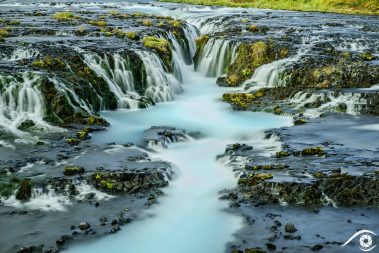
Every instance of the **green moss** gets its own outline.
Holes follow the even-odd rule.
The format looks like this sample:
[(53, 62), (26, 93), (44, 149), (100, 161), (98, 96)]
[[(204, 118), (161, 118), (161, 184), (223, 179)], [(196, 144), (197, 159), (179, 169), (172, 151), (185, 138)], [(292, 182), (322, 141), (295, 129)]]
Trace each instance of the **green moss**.
[(247, 27), (247, 31), (248, 30), (252, 32), (259, 32), (260, 31), (257, 25), (251, 25)]
[(74, 146), (79, 144), (81, 141), (81, 140), (74, 138), (68, 138), (65, 140), (66, 142), (67, 143)]
[(289, 155), (291, 154), (285, 151), (278, 151), (280, 152), (276, 152), (275, 157), (278, 158), (291, 156)]
[(256, 8), (271, 9), (277, 9), (301, 11), (335, 12), (349, 14), (360, 14), (379, 15), (379, 2), (376, 0), (352, 0), (348, 1), (344, 0), (307, 0), (305, 1), (289, 0), (218, 0), (160, 0), (164, 2), (175, 2), (206, 5), (218, 5), (234, 7)]
[(108, 126), (109, 124), (106, 120), (100, 117), (94, 116), (93, 115), (87, 118), (87, 122), (85, 122), (89, 125), (97, 125)]
[(313, 174), (314, 177), (318, 179), (323, 178), (327, 177), (326, 176), (326, 174), (322, 172), (317, 172)]
[(179, 28), (183, 25), (182, 24), (180, 20), (173, 20), (169, 21), (169, 24), (175, 28)]
[(72, 12), (57, 12), (52, 15), (52, 18), (58, 21), (72, 21), (78, 18), (79, 17), (75, 16)]
[(238, 86), (244, 81), (251, 77), (257, 68), (261, 65), (269, 63), (275, 60), (277, 56), (277, 53), (273, 46), (266, 43), (262, 41), (259, 41), (252, 44), (244, 44), (240, 45), (237, 51), (237, 58), (230, 67), (227, 76), (227, 84), (230, 86)]
[(288, 167), (288, 166), (281, 164), (259, 164), (257, 165), (245, 165), (245, 169), (248, 170), (252, 170), (256, 171), (261, 170), (282, 170)]
[(265, 89), (261, 89), (253, 93), (225, 93), (222, 98), (223, 100), (224, 101), (245, 109), (250, 107), (251, 106), (253, 102), (262, 97), (265, 96)]
[(33, 63), (32, 61), (32, 66), (34, 67), (46, 69), (55, 70), (61, 70), (65, 68), (66, 66), (66, 65), (61, 59), (48, 56), (44, 57), (44, 58), (36, 60)]
[(238, 184), (241, 185), (249, 186), (253, 186), (262, 182), (273, 178), (273, 176), (271, 173), (267, 174), (263, 173), (259, 174), (251, 173), (245, 178), (241, 178), (238, 180)]
[(197, 51), (201, 51), (207, 43), (209, 40), (209, 36), (207, 35), (203, 35), (201, 36), (197, 38), (196, 37), (195, 43), (196, 41), (196, 47)]
[(4, 28), (1, 28), (0, 31), (0, 39), (4, 38), (9, 36), (9, 32), (8, 29)]
[(103, 27), (107, 26), (107, 22), (103, 20), (92, 20), (88, 22), (90, 25), (96, 26)]
[(143, 38), (143, 45), (152, 49), (156, 50), (163, 62), (167, 69), (167, 70), (171, 71), (172, 51), (172, 50), (169, 43), (166, 39), (162, 39), (150, 36), (148, 36)]
[(75, 175), (82, 174), (86, 171), (85, 170), (83, 167), (77, 166), (68, 166), (64, 168), (64, 170), (63, 174), (67, 176), (71, 176)]
[(365, 61), (371, 61), (376, 59), (376, 57), (370, 52), (364, 52), (360, 54), (361, 59)]
[(300, 154), (300, 155), (305, 156), (318, 156), (320, 157), (326, 155), (326, 153), (322, 147), (310, 147), (312, 148), (307, 148), (301, 151)]
[(280, 106), (276, 106), (274, 109), (274, 114), (279, 115), (281, 115), (283, 112)]
[(91, 131), (89, 128), (85, 128), (83, 129), (76, 134), (77, 138), (81, 140), (85, 140), (89, 138), (89, 135)]

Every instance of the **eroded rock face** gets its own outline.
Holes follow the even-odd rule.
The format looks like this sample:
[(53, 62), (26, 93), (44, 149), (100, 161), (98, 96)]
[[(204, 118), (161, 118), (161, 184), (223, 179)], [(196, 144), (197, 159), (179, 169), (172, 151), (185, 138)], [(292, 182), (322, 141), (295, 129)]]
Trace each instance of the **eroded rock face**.
[(128, 193), (147, 192), (163, 187), (167, 186), (168, 184), (163, 173), (158, 171), (147, 172), (121, 171), (117, 171), (115, 172), (99, 172), (92, 175), (90, 179), (91, 184), (97, 189), (105, 192), (112, 193)]
[(376, 178), (356, 177), (342, 174), (323, 178), (311, 183), (283, 182), (269, 182), (265, 181), (247, 185), (245, 184), (239, 184), (243, 193), (243, 199), (250, 202), (255, 203), (275, 204), (284, 203), (295, 205), (310, 206), (317, 206), (327, 204), (331, 204), (342, 207), (363, 206), (377, 206), (379, 203), (379, 180)]

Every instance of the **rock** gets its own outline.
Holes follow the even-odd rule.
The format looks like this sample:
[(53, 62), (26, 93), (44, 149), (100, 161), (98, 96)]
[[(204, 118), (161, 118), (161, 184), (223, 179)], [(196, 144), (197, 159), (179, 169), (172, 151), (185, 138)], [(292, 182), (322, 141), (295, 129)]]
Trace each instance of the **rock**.
[(267, 243), (266, 245), (267, 249), (271, 251), (275, 251), (277, 247), (276, 246), (276, 245), (271, 243)]
[(68, 166), (64, 168), (64, 170), (63, 174), (67, 176), (79, 175), (84, 173), (85, 171), (86, 170), (82, 167), (78, 166)]
[(23, 179), (19, 184), (19, 188), (16, 193), (16, 199), (21, 200), (27, 200), (31, 197), (32, 191), (32, 185), (30, 179)]
[(285, 226), (285, 232), (290, 233), (295, 233), (297, 230), (294, 225), (295, 224), (289, 223), (288, 222)]
[(23, 131), (24, 131), (34, 126), (35, 126), (35, 122), (32, 120), (27, 120), (23, 121), (19, 126), (18, 129), (19, 129)]
[(21, 248), (21, 249), (16, 252), (18, 253), (41, 253), (43, 252), (42, 247), (43, 246), (39, 246), (29, 245), (31, 246), (26, 246)]
[(286, 240), (301, 240), (301, 236), (295, 236), (288, 234), (287, 234), (282, 237)]
[(318, 244), (311, 247), (312, 252), (313, 251), (318, 251), (322, 249), (323, 247), (324, 246)]
[(82, 221), (79, 225), (79, 228), (82, 230), (86, 230), (90, 228), (91, 227), (89, 223), (83, 221), (83, 223)]
[(58, 246), (62, 246), (63, 245), (69, 241), (73, 239), (72, 236), (66, 235), (62, 235), (64, 236), (60, 236), (62, 237), (56, 241), (56, 243)]

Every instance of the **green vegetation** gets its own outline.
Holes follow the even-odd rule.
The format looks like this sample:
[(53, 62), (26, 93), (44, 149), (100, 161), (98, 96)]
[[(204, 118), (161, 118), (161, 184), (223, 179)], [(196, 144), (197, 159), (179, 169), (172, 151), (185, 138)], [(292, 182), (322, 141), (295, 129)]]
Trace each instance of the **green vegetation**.
[(167, 68), (169, 70), (171, 70), (172, 52), (169, 42), (165, 39), (162, 38), (162, 39), (151, 36), (148, 36), (143, 38), (143, 45), (150, 48), (155, 49), (161, 58), (164, 64)]
[(300, 155), (303, 156), (318, 156), (320, 157), (326, 155), (326, 153), (322, 147), (314, 147), (310, 148), (307, 148), (301, 151)]
[(52, 18), (58, 21), (72, 21), (78, 18), (79, 17), (75, 16), (72, 12), (57, 12), (52, 15)]
[(287, 10), (304, 11), (330, 12), (350, 14), (360, 14), (379, 15), (379, 0), (352, 0), (348, 1), (344, 0), (273, 0), (205, 0), (159, 0), (163, 2), (176, 2), (192, 4), (225, 6), (236, 7), (245, 7), (275, 9)]
[(32, 66), (34, 67), (53, 70), (58, 70), (58, 71), (63, 69), (67, 66), (66, 65), (62, 60), (58, 58), (54, 58), (50, 56), (49, 56), (44, 57), (44, 58), (33, 61)]
[(227, 76), (226, 80), (228, 85), (233, 87), (242, 84), (246, 80), (252, 76), (256, 69), (260, 66), (271, 62), (277, 59), (278, 55), (281, 59), (282, 58), (286, 57), (288, 53), (288, 49), (282, 48), (278, 48), (272, 43), (267, 43), (263, 41), (259, 41), (252, 44), (243, 44), (238, 47), (238, 53), (236, 59), (230, 67)]
[(92, 20), (88, 22), (90, 25), (96, 26), (103, 27), (107, 26), (107, 22), (103, 20)]
[(31, 197), (32, 193), (32, 184), (30, 180), (31, 179), (24, 179), (19, 183), (19, 187), (16, 193), (16, 199), (21, 200), (27, 200)]
[(225, 93), (222, 98), (223, 100), (224, 101), (245, 109), (251, 106), (253, 102), (262, 97), (265, 96), (265, 91), (264, 89), (260, 89), (254, 93)]
[(9, 36), (9, 29), (5, 28), (1, 28), (0, 31), (0, 40), (4, 38)]
[(248, 177), (242, 178), (241, 177), (238, 181), (239, 186), (240, 185), (253, 186), (258, 184), (266, 180), (274, 178), (272, 177), (274, 176), (270, 173), (268, 174), (264, 173), (258, 174), (252, 173), (247, 176)]

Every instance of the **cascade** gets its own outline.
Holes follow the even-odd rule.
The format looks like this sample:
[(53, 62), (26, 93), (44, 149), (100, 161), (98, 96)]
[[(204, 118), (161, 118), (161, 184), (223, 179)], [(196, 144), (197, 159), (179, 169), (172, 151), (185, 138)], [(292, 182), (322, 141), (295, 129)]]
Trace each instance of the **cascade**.
[(200, 53), (199, 62), (196, 66), (196, 70), (200, 71), (202, 73), (206, 76), (211, 77), (218, 77), (226, 74), (226, 70), (229, 65), (235, 60), (236, 56), (237, 49), (239, 44), (229, 40), (219, 39), (215, 39), (211, 38), (206, 44)]

